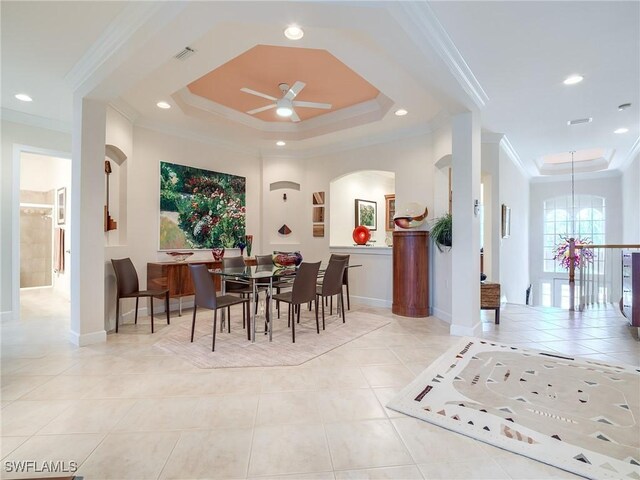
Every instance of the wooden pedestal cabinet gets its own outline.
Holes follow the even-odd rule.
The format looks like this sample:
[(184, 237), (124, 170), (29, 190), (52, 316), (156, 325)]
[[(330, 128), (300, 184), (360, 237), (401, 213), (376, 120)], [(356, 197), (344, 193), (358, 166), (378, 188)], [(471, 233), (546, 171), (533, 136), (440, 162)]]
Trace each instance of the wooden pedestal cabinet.
[(393, 231), (393, 297), (392, 312), (398, 315), (410, 317), (429, 317), (429, 233), (425, 231)]
[[(202, 264), (206, 265), (208, 269), (221, 268), (222, 262), (206, 261), (185, 261), (183, 262), (151, 262), (147, 264), (147, 289), (169, 289), (169, 296), (172, 298), (178, 298), (195, 294), (195, 292), (188, 265)], [(217, 291), (220, 290), (220, 277), (216, 275), (214, 278)]]

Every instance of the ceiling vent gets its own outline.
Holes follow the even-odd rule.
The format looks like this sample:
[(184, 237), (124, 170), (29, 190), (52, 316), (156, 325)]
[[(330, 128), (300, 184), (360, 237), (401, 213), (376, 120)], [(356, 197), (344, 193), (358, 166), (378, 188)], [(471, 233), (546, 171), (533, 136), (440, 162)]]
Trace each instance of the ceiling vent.
[(188, 46), (184, 48), (184, 49), (174, 56), (174, 58), (180, 60), (184, 61), (195, 53), (195, 50)]
[(589, 118), (586, 118), (571, 120), (566, 123), (570, 126), (587, 123), (591, 123), (593, 119), (590, 116)]

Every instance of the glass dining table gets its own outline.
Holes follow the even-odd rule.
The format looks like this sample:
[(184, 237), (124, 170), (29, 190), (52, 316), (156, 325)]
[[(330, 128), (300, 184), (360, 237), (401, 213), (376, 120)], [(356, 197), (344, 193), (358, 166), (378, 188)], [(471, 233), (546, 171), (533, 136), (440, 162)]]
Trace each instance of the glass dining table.
[[(273, 265), (259, 265), (257, 266), (250, 266), (229, 268), (209, 269), (210, 274), (221, 276), (221, 294), (224, 295), (226, 291), (226, 281), (230, 280), (237, 282), (244, 283), (252, 289), (252, 293), (249, 307), (252, 313), (250, 316), (251, 324), (247, 326), (247, 338), (253, 342), (256, 342), (256, 322), (257, 310), (255, 303), (258, 298), (258, 293), (262, 290), (267, 292), (269, 297), (271, 297), (275, 283), (278, 282), (278, 286), (282, 287), (282, 282), (290, 281), (292, 286), (297, 270), (297, 267), (280, 267)], [(272, 302), (267, 302), (265, 309), (265, 321), (270, 342), (273, 336), (273, 330), (272, 326), (273, 322)], [(319, 277), (322, 277), (329, 263), (323, 262), (320, 267), (319, 273)], [(363, 265), (350, 265), (347, 268), (359, 267)], [(227, 320), (223, 317), (223, 322)]]
[[(295, 267), (278, 267), (274, 265), (259, 265), (257, 266), (251, 266), (215, 269), (209, 269), (210, 273), (221, 277), (222, 296), (226, 293), (226, 281), (232, 280), (235, 282), (243, 283), (252, 288), (252, 294), (250, 299), (251, 319), (250, 325), (247, 326), (247, 336), (250, 341), (255, 342), (256, 338), (256, 323), (257, 309), (255, 305), (260, 290), (266, 290), (271, 298), (274, 283), (289, 279), (292, 283), (297, 271)], [(268, 304), (265, 308), (269, 309), (266, 321), (268, 326), (269, 340), (272, 341), (272, 321), (273, 317), (271, 309), (271, 302), (267, 302)]]

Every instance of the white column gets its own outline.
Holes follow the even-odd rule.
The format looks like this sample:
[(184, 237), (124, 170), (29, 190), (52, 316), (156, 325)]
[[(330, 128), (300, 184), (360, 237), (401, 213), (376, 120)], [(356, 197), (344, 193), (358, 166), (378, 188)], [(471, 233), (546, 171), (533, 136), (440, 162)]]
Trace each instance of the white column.
[(103, 212), (105, 197), (104, 161), (105, 155), (106, 105), (102, 102), (83, 98), (76, 96), (74, 100), (72, 143), (72, 160), (71, 245), (71, 317), (70, 334), (72, 342), (80, 346), (106, 341), (104, 299), (104, 251)]
[(452, 297), (452, 320), (450, 330), (451, 335), (477, 336), (481, 333), (480, 312), (480, 247), (479, 218), (474, 211), (474, 202), (480, 199), (481, 142), (479, 113), (474, 112), (456, 114), (453, 119), (452, 132), (452, 190), (453, 196)]

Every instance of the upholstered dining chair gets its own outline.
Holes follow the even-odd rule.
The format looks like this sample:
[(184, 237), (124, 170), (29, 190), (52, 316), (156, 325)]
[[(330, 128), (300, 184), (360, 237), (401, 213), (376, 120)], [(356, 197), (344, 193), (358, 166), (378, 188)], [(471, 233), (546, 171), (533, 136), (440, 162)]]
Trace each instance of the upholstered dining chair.
[(336, 258), (330, 260), (324, 275), (322, 283), (316, 287), (316, 294), (322, 304), (322, 311), (323, 331), (325, 328), (325, 304), (322, 300), (328, 297), (332, 297), (336, 295), (340, 295), (340, 299), (339, 306), (341, 307), (343, 323), (345, 323), (344, 299), (342, 286), (343, 284), (343, 275), (347, 265), (348, 259), (334, 259)]
[[(237, 294), (244, 298), (249, 298), (253, 291), (251, 287), (245, 283), (232, 280), (225, 280), (225, 294)], [(242, 268), (246, 267), (243, 256), (235, 256), (231, 257), (223, 257), (222, 262), (224, 269), (231, 268)], [(243, 328), (246, 328), (244, 316), (243, 317)]]
[(137, 324), (139, 299), (141, 297), (146, 297), (150, 298), (151, 321), (151, 332), (154, 333), (154, 321), (153, 298), (163, 296), (165, 297), (165, 305), (167, 324), (170, 324), (169, 299), (169, 289), (147, 290), (140, 290), (137, 272), (130, 258), (125, 258), (121, 259), (112, 259), (111, 261), (115, 272), (117, 289), (116, 298), (116, 323), (115, 330), (118, 334), (120, 310), (120, 299), (125, 298), (136, 298), (135, 317), (135, 324)]
[[(288, 320), (292, 330), (292, 342), (295, 343), (295, 313), (297, 310), (297, 320), (299, 323), (300, 317), (301, 304), (307, 303), (313, 301), (315, 302), (315, 309), (317, 333), (320, 333), (319, 327), (318, 308), (316, 297), (316, 286), (317, 278), (320, 266), (320, 262), (314, 263), (308, 263), (302, 262), (298, 268), (293, 282), (291, 291), (274, 295), (272, 299), (289, 304), (288, 309)], [(290, 309), (293, 305), (294, 310)]]
[(215, 347), (217, 316), (217, 310), (227, 307), (227, 319), (228, 331), (230, 334), (230, 326), (231, 322), (230, 311), (231, 306), (239, 304), (243, 304), (243, 325), (249, 322), (249, 314), (248, 298), (231, 295), (227, 295), (217, 296), (214, 281), (206, 265), (201, 264), (195, 265), (190, 264), (189, 267), (195, 290), (195, 295), (191, 334), (191, 343), (194, 339), (196, 316), (198, 307), (209, 309), (214, 311), (212, 351), (215, 351)]
[(348, 276), (349, 272), (349, 267), (348, 269), (350, 256), (351, 255), (333, 254), (330, 257), (330, 261), (335, 260), (346, 260), (346, 262), (342, 281), (342, 285), (346, 286), (347, 308), (350, 311), (350, 305), (349, 282)]

